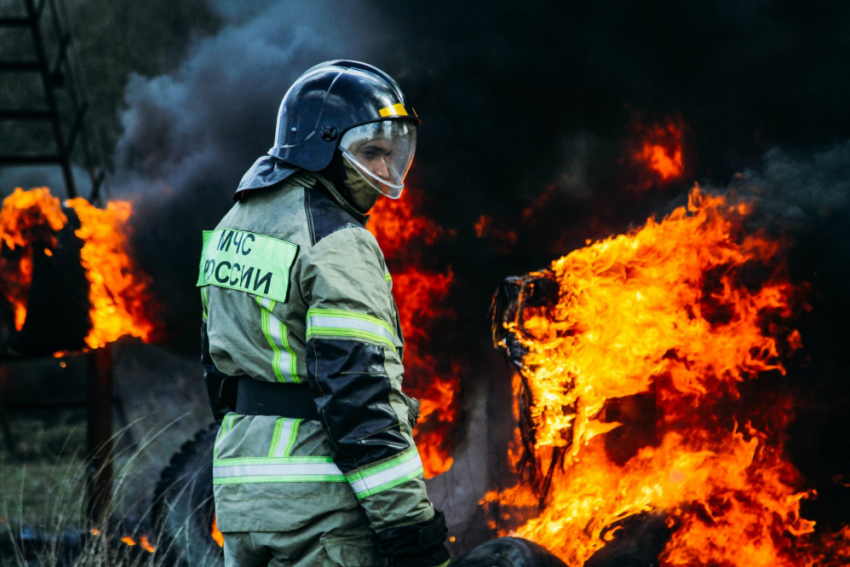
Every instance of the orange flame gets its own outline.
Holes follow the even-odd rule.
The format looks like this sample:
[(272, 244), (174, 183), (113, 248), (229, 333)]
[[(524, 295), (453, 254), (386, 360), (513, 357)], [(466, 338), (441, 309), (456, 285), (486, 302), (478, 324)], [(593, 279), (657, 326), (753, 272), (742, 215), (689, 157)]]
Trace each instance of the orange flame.
[(219, 531), (217, 527), (217, 520), (214, 515), (211, 528), (211, 535), (213, 539), (219, 547), (223, 547), (224, 543), (223, 533)]
[[(528, 350), (515, 394), (530, 393), (531, 459), (539, 477), (548, 474), (548, 492), (535, 482), (488, 494), (482, 503), (499, 502), (505, 519), (529, 518), (515, 533), (547, 547), (571, 566), (580, 566), (616, 535), (611, 524), (643, 512), (665, 512), (673, 535), (660, 559), (665, 566), (730, 565), (812, 565), (826, 547), (849, 550), (850, 539), (836, 536), (818, 548), (813, 522), (800, 517), (800, 500), (816, 496), (813, 491), (800, 491), (801, 477), (782, 453), (783, 431), (793, 415), (793, 404), (779, 395), (762, 411), (731, 415), (726, 405), (741, 397), (737, 384), (768, 371), (786, 372), (780, 359), (801, 345), (800, 334), (785, 327), (800, 293), (786, 278), (781, 245), (760, 234), (745, 235), (742, 222), (749, 208), (693, 189), (688, 203), (660, 222), (650, 219), (644, 228), (579, 249), (552, 263), (551, 274), (560, 287), (555, 307), (526, 309), (521, 322), (509, 326)], [(617, 405), (647, 395), (654, 397), (655, 415), (638, 426)], [(741, 272), (757, 266), (765, 275), (759, 288), (742, 282)], [(624, 456), (618, 439), (632, 440)]]
[(378, 240), (389, 263), (396, 262), (398, 269), (392, 270), (392, 287), (405, 337), (404, 359), (405, 365), (405, 391), (421, 400), (420, 419), (414, 432), (427, 479), (449, 469), (453, 463), (451, 432), (455, 421), (458, 401), (455, 395), (459, 385), (459, 370), (454, 366), (447, 370), (443, 369), (431, 343), (432, 335), (436, 324), (451, 317), (451, 312), (443, 305), (454, 278), (450, 267), (443, 273), (427, 268), (423, 259), (429, 246), (439, 240), (453, 236), (452, 232), (444, 229), (428, 218), (414, 213), (414, 208), (420, 204), (417, 192), (408, 189), (404, 198), (398, 200), (380, 199), (372, 210), (368, 227)]
[[(130, 203), (117, 201), (109, 203), (105, 210), (97, 209), (82, 198), (67, 201), (79, 217), (82, 226), (74, 233), (82, 240), (81, 261), (89, 281), (90, 315), (92, 327), (85, 341), (90, 348), (98, 348), (125, 335), (131, 335), (149, 342), (155, 328), (146, 314), (150, 312), (150, 298), (147, 288), (149, 281), (138, 269), (128, 253), (129, 247), (127, 221), (131, 213)], [(46, 254), (51, 257), (57, 244), (55, 234), (69, 222), (57, 198), (51, 196), (47, 187), (25, 191), (19, 188), (4, 200), (0, 216), (0, 250), (4, 246), (11, 251), (18, 249), (18, 253), (7, 259), (5, 254), (0, 259), (4, 276), (0, 288), (15, 310), (15, 325), (19, 331), (25, 322), (28, 297), (32, 276), (32, 253), (34, 245), (43, 246)]]
[[(517, 241), (518, 237), (516, 231), (508, 229), (502, 226), (490, 215), (481, 215), (473, 226), (476, 237), (480, 239), (490, 239), (498, 253), (509, 253)], [(526, 220), (524, 215), (522, 220)]]
[(6, 254), (0, 255), (0, 265), (3, 275), (0, 289), (14, 309), (15, 329), (20, 331), (24, 326), (33, 265), (33, 246), (38, 245), (44, 246), (46, 252), (56, 246), (55, 232), (61, 229), (67, 222), (67, 218), (62, 211), (59, 199), (51, 196), (48, 188), (40, 188), (27, 191), (17, 188), (13, 194), (4, 199), (0, 215), (0, 253), (5, 248), (11, 251), (19, 250), (17, 254), (11, 255)]
[(129, 334), (146, 342), (151, 339), (155, 326), (145, 317), (150, 299), (147, 289), (150, 281), (140, 273), (127, 251), (129, 247), (127, 222), (131, 214), (130, 202), (116, 201), (110, 202), (105, 209), (98, 209), (82, 198), (75, 198), (66, 203), (76, 211), (82, 226), (75, 233), (84, 243), (81, 252), (81, 259), (89, 281), (90, 316), (92, 321), (92, 328), (85, 340), (89, 348), (98, 348)]
[(667, 182), (680, 177), (684, 174), (685, 170), (683, 155), (683, 134), (684, 126), (681, 120), (669, 118), (663, 123), (643, 127), (638, 121), (634, 127), (640, 140), (639, 145), (636, 149), (632, 149), (630, 157), (632, 162), (640, 166), (643, 170), (651, 173), (653, 178), (645, 179), (634, 187), (638, 190), (645, 190), (658, 181)]

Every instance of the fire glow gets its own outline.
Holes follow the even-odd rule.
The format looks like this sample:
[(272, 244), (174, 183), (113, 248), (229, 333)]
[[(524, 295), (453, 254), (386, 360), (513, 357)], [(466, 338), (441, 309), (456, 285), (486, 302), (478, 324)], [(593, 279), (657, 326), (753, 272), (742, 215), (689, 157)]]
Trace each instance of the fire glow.
[[(125, 335), (137, 337), (147, 342), (152, 338), (154, 326), (145, 314), (150, 307), (147, 279), (138, 269), (128, 253), (129, 247), (127, 224), (131, 211), (131, 204), (119, 201), (110, 202), (105, 209), (99, 209), (78, 197), (65, 203), (78, 215), (82, 227), (74, 232), (82, 242), (81, 259), (89, 284), (89, 292), (91, 328), (85, 340), (89, 348), (99, 348)], [(63, 228), (68, 221), (58, 198), (51, 196), (48, 188), (38, 188), (26, 192), (19, 188), (4, 200), (0, 218), (0, 245), (14, 254), (2, 259), (4, 279), (2, 291), (14, 309), (16, 330), (21, 330), (25, 322), (29, 288), (32, 278), (33, 246), (42, 246), (46, 255), (51, 256), (57, 245), (55, 233)]]
[(413, 210), (418, 204), (415, 190), (408, 189), (403, 198), (398, 200), (380, 199), (373, 209), (367, 226), (379, 242), (390, 266), (394, 294), (404, 335), (405, 391), (420, 400), (420, 420), (414, 432), (427, 479), (448, 470), (454, 462), (451, 456), (451, 432), (455, 424), (458, 400), (459, 374), (456, 363), (452, 362), (448, 370), (440, 367), (438, 354), (429, 345), (435, 324), (452, 316), (445, 303), (454, 275), (449, 267), (444, 273), (428, 268), (421, 256), (422, 251), (439, 239), (450, 237), (451, 233), (424, 216), (415, 214)]
[(630, 160), (639, 166), (639, 170), (648, 172), (652, 175), (633, 187), (641, 191), (646, 190), (653, 186), (658, 182), (665, 183), (681, 177), (685, 172), (685, 167), (683, 155), (683, 131), (685, 127), (681, 120), (669, 118), (662, 123), (645, 126), (637, 122), (635, 126), (636, 136), (640, 141), (638, 147), (630, 150)]
[[(557, 304), (525, 309), (520, 320), (508, 326), (527, 350), (521, 374), (513, 381), (516, 400), (526, 399), (528, 434), (511, 449), (510, 461), (527, 482), (504, 491), (487, 493), (484, 503), (499, 503), (501, 516), (529, 518), (513, 534), (542, 544), (571, 566), (580, 566), (617, 534), (616, 522), (644, 513), (663, 514), (672, 535), (660, 557), (661, 566), (807, 566), (844, 565), (850, 553), (848, 530), (834, 534), (816, 534), (814, 522), (800, 517), (800, 500), (816, 497), (784, 454), (784, 430), (794, 417), (791, 397), (777, 393), (754, 404), (743, 403), (738, 385), (747, 380), (779, 381), (785, 373), (782, 359), (802, 346), (800, 334), (788, 326), (791, 317), (802, 305), (800, 289), (788, 281), (781, 244), (761, 234), (747, 234), (743, 227), (750, 207), (693, 189), (688, 203), (659, 222), (650, 219), (642, 229), (589, 245), (553, 262), (548, 275), (558, 284)], [(652, 410), (641, 419), (634, 400), (649, 400)], [(515, 403), (516, 418), (522, 419), (522, 404)]]

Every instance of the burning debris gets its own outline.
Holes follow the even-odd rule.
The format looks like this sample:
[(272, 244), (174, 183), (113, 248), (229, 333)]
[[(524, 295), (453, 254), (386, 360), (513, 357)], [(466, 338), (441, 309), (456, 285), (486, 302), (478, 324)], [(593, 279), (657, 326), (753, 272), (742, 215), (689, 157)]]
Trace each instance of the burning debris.
[(452, 464), (452, 437), (458, 410), (459, 362), (451, 360), (446, 363), (431, 340), (438, 324), (452, 319), (452, 312), (446, 302), (454, 275), (449, 266), (445, 272), (436, 271), (425, 262), (424, 254), (428, 246), (439, 240), (453, 237), (453, 232), (444, 229), (425, 216), (413, 212), (420, 204), (415, 190), (409, 189), (400, 200), (380, 199), (374, 207), (367, 227), (377, 238), (385, 255), (392, 278), (394, 294), (405, 339), (405, 391), (420, 399), (420, 420), (414, 432), (427, 479), (448, 470)]
[[(33, 299), (30, 293), (37, 275), (34, 266), (57, 261), (59, 256), (75, 256), (69, 260), (83, 267), (85, 280), (71, 282), (71, 287), (85, 288), (87, 297), (84, 345), (89, 348), (99, 348), (125, 335), (135, 336), (147, 342), (153, 338), (154, 328), (147, 277), (139, 271), (128, 253), (127, 223), (132, 208), (128, 202), (110, 202), (106, 209), (97, 209), (82, 198), (67, 201), (64, 208), (46, 187), (25, 191), (20, 188), (4, 200), (0, 216), (0, 266), (4, 275), (0, 288), (3, 298), (12, 306), (15, 332), (25, 332)], [(71, 299), (71, 292), (61, 280), (53, 294), (67, 302)], [(65, 238), (62, 234), (70, 226), (76, 238)], [(43, 303), (50, 298), (34, 298)]]
[[(789, 325), (792, 316), (805, 308), (804, 287), (790, 282), (783, 253), (788, 244), (743, 229), (751, 205), (725, 197), (706, 194), (697, 187), (691, 193), (687, 207), (678, 208), (660, 222), (650, 219), (642, 229), (589, 245), (555, 261), (547, 271), (509, 280), (495, 300), (494, 336), (521, 371), (514, 381), (516, 415), (522, 430), (509, 457), (524, 482), (506, 491), (488, 493), (484, 502), (499, 505), (503, 520), (522, 521), (513, 533), (544, 545), (571, 566), (581, 566), (623, 530), (624, 523), (647, 513), (663, 515), (668, 533), (660, 557), (661, 565), (844, 565), (850, 545), (846, 532), (820, 534), (800, 513), (800, 501), (816, 496), (784, 454), (785, 430), (795, 414), (792, 397), (777, 387), (785, 373), (783, 361), (802, 346), (800, 334)], [(745, 387), (746, 382), (765, 384), (768, 392)]]

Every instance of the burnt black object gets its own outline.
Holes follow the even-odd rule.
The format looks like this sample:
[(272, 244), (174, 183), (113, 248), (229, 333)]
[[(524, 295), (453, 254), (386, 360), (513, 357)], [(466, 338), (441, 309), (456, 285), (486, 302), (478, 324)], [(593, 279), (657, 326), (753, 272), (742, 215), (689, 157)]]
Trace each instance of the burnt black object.
[(48, 356), (58, 351), (78, 351), (85, 347), (84, 340), (91, 327), (89, 312), (89, 284), (80, 257), (82, 242), (75, 234), (81, 223), (73, 209), (62, 208), (69, 221), (56, 235), (57, 245), (49, 257), (45, 252), (43, 246), (35, 245), (33, 252), (33, 271), (25, 323), (20, 332), (12, 334), (11, 349), (15, 354), (26, 357)]
[(197, 432), (193, 439), (186, 441), (172, 457), (156, 486), (152, 506), (152, 521), (156, 533), (161, 534), (158, 548), (164, 551), (168, 559), (165, 563), (183, 567), (221, 567), (224, 563), (222, 550), (213, 539), (211, 530), (214, 514), (214, 505), (212, 477), (212, 456), (215, 439), (219, 428), (215, 423)]
[(519, 341), (514, 331), (507, 330), (506, 325), (515, 324), (514, 328), (521, 329), (524, 308), (539, 308), (550, 309), (557, 304), (559, 287), (549, 270), (542, 270), (521, 276), (506, 277), (493, 296), (490, 311), (491, 329), (494, 348), (504, 348), (509, 361), (517, 370), (521, 370), (526, 350)]
[(451, 564), (451, 567), (567, 567), (563, 562), (540, 545), (521, 538), (509, 537), (503, 537), (484, 543)]

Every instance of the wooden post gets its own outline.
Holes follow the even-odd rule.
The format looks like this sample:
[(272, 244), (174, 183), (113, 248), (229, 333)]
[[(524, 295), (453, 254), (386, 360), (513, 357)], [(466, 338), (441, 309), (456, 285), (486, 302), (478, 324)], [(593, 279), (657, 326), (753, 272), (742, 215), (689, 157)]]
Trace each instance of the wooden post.
[(6, 446), (13, 459), (17, 460), (19, 457), (16, 441), (13, 437), (10, 424), (6, 410), (5, 396), (6, 380), (6, 373), (5, 368), (0, 361), (0, 429), (2, 431)]
[(90, 488), (88, 512), (92, 523), (103, 523), (107, 521), (111, 505), (113, 477), (112, 472), (113, 442), (112, 412), (113, 408), (113, 356), (112, 345), (109, 344), (102, 348), (96, 349), (88, 353), (87, 401), (88, 407), (88, 416), (87, 439), (90, 458)]

